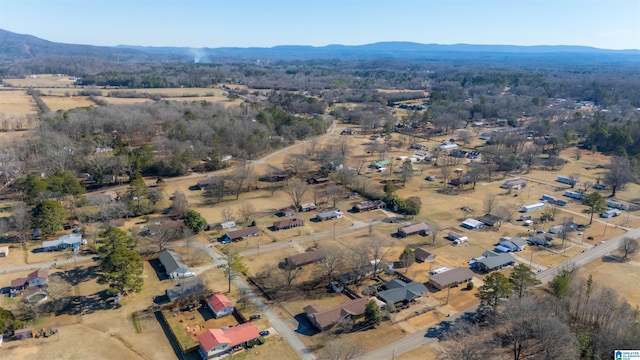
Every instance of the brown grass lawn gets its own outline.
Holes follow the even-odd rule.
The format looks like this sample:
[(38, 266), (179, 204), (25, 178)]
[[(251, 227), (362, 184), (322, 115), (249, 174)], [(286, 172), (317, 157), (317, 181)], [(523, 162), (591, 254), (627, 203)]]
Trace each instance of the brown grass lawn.
[(596, 285), (613, 289), (621, 298), (625, 299), (633, 307), (640, 306), (640, 254), (634, 254), (630, 256), (630, 261), (625, 263), (607, 262), (601, 260), (597, 260), (578, 270), (578, 276), (585, 279), (591, 274)]
[(57, 74), (37, 74), (35, 78), (25, 77), (27, 78), (13, 78), (3, 79), (3, 83), (7, 86), (16, 87), (33, 87), (37, 88), (46, 87), (71, 87), (74, 81), (68, 79), (68, 76), (57, 76)]
[(79, 107), (95, 106), (97, 105), (86, 96), (75, 96), (71, 97), (61, 96), (42, 96), (43, 100), (52, 111), (67, 110)]
[(395, 359), (400, 360), (412, 360), (433, 359), (437, 359), (439, 352), (432, 347), (426, 345), (423, 345), (404, 353), (401, 355), (395, 357)]
[(31, 96), (26, 94), (26, 90), (2, 90), (0, 93), (0, 113), (7, 117), (18, 117), (26, 115), (33, 115), (37, 114), (37, 107)]

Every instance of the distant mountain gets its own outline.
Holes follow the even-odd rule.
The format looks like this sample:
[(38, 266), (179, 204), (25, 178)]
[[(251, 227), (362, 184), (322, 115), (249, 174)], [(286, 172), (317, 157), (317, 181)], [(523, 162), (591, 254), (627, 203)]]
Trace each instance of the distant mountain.
[(574, 61), (637, 62), (638, 50), (608, 50), (582, 46), (530, 46), (457, 44), (453, 45), (423, 44), (411, 42), (382, 42), (357, 46), (331, 45), (321, 47), (284, 45), (267, 48), (261, 47), (240, 48), (236, 47), (206, 48), (166, 47), (152, 47), (121, 45), (114, 47), (66, 44), (52, 42), (29, 35), (18, 34), (0, 29), (0, 60), (9, 61), (51, 56), (95, 57), (113, 61), (158, 62), (172, 61), (213, 62), (231, 59), (238, 60), (263, 60), (267, 61), (286, 60), (364, 59), (440, 60), (483, 61)]
[(0, 61), (11, 61), (41, 57), (60, 56), (83, 57), (92, 57), (118, 61), (158, 61), (152, 54), (131, 48), (122, 48), (85, 45), (68, 44), (52, 42), (29, 35), (19, 34), (0, 29)]

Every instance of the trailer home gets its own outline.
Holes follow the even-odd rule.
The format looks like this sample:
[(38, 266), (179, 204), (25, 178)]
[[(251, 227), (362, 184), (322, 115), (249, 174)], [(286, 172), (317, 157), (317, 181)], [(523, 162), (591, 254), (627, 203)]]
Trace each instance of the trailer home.
[(537, 203), (529, 205), (522, 205), (520, 211), (525, 213), (542, 209), (545, 207), (545, 203), (541, 202), (539, 203)]
[(575, 185), (579, 183), (579, 179), (575, 178), (568, 177), (562, 176), (558, 176), (556, 181), (562, 183), (571, 185)]
[(568, 190), (566, 192), (565, 190), (564, 196), (574, 199), (580, 200), (584, 199), (585, 195), (581, 193)]

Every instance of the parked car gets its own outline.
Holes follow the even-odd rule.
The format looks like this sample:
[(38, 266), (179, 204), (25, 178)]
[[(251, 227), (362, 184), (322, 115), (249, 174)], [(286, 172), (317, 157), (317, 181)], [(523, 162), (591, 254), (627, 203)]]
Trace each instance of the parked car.
[(257, 314), (259, 315), (251, 315), (249, 318), (250, 321), (253, 321), (261, 319), (261, 315)]
[(433, 176), (427, 176), (425, 179), (425, 180), (430, 181), (435, 181), (435, 177)]
[(264, 337), (269, 335), (271, 333), (267, 330), (263, 330), (265, 331), (260, 331), (259, 334), (260, 336)]

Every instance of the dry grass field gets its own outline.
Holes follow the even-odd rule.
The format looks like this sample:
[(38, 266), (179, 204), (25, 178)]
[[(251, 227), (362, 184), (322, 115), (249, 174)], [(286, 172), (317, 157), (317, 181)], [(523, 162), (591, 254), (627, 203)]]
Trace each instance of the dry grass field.
[(97, 105), (86, 96), (71, 96), (67, 97), (61, 96), (41, 96), (42, 99), (52, 111), (64, 110), (64, 111), (80, 107), (96, 106)]
[(33, 115), (37, 114), (37, 107), (33, 99), (30, 95), (27, 95), (25, 90), (6, 90), (2, 89), (0, 92), (0, 113), (4, 117), (15, 117), (17, 118), (29, 115)]
[(72, 87), (76, 80), (70, 80), (68, 76), (55, 74), (37, 74), (30, 77), (20, 78), (9, 78), (3, 79), (3, 85), (11, 87), (19, 87), (26, 88), (31, 87), (38, 88), (49, 87), (53, 88), (66, 87)]

